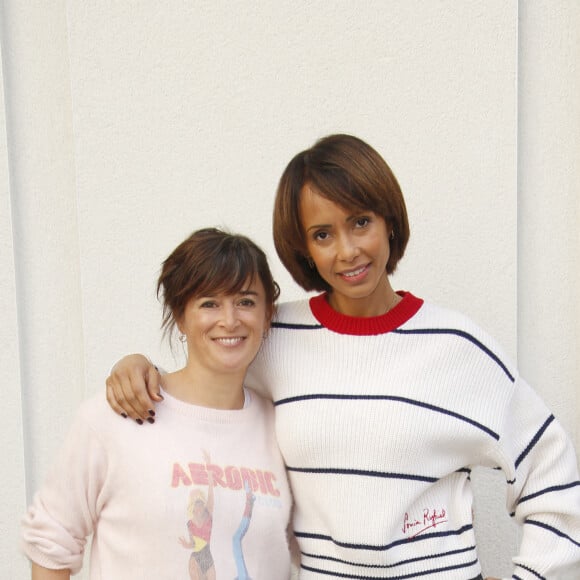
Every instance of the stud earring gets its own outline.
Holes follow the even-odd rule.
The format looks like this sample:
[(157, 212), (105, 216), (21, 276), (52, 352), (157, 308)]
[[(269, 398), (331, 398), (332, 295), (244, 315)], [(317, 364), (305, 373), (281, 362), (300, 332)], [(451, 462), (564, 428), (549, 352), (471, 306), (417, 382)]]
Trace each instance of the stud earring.
[(315, 266), (314, 262), (311, 257), (307, 257), (307, 261), (308, 265), (312, 270), (313, 268), (314, 270)]
[(184, 334), (180, 334), (179, 339), (180, 342), (183, 343), (187, 342), (187, 338)]

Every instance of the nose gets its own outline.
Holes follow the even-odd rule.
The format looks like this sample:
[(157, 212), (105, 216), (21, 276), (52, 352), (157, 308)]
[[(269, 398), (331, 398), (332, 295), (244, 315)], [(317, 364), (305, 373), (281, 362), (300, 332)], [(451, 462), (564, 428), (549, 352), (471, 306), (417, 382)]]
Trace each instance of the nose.
[(351, 262), (360, 254), (360, 250), (357, 245), (355, 240), (348, 234), (344, 234), (338, 237), (337, 256), (339, 260), (347, 262)]
[(224, 304), (222, 311), (222, 324), (226, 330), (231, 330), (235, 329), (239, 322), (237, 311), (234, 304), (228, 302)]

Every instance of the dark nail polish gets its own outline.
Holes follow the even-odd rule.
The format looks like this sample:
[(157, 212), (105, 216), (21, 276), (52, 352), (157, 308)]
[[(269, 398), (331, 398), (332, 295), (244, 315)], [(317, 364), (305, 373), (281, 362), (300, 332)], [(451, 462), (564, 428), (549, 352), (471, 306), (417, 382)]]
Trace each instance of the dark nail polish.
[(143, 421), (139, 418), (137, 419), (136, 420), (136, 421), (139, 425), (143, 425)]
[(150, 416), (155, 416), (155, 411), (154, 411), (150, 409), (149, 408), (148, 412)]
[(121, 413), (121, 416), (126, 419), (127, 418), (128, 418), (127, 414), (125, 413)]
[(155, 419), (154, 419), (150, 417), (150, 418), (147, 419), (147, 421), (151, 424), (155, 423)]

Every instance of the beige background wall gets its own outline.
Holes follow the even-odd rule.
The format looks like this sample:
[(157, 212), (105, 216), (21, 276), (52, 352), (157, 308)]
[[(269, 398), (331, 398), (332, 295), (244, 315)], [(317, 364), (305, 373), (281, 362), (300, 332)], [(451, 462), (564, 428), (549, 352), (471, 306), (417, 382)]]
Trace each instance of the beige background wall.
[[(17, 552), (18, 520), (51, 461), (81, 398), (101, 389), (111, 364), (125, 353), (141, 350), (169, 369), (176, 363), (159, 334), (160, 310), (153, 293), (160, 261), (192, 230), (207, 225), (225, 226), (252, 236), (268, 251), (286, 300), (302, 296), (276, 259), (271, 238), (271, 205), (278, 177), (291, 156), (325, 134), (348, 131), (368, 141), (382, 153), (402, 183), (413, 229), (409, 251), (395, 278), (395, 286), (468, 313), (500, 339), (579, 444), (580, 260), (580, 101), (579, 56), (580, 4), (574, 0), (438, 0), (339, 1), (185, 2), (174, 0), (53, 2), (6, 0), (0, 4), (3, 85), (0, 98), (0, 258), (1, 366), (5, 380), (3, 392), (0, 577), (26, 578), (28, 564)], [(508, 575), (519, 534), (505, 513), (501, 475), (477, 474), (479, 551), (486, 575)]]

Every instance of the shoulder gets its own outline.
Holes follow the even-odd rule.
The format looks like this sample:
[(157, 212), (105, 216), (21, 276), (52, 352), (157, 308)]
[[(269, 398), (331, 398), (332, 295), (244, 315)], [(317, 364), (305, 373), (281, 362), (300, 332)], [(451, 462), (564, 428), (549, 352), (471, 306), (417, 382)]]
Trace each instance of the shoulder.
[(458, 348), (469, 349), (476, 349), (485, 354), (501, 366), (512, 379), (517, 372), (514, 363), (496, 339), (468, 316), (456, 310), (425, 301), (417, 313), (396, 331), (413, 335), (428, 335), (435, 339), (440, 339), (448, 344), (451, 339)]
[(89, 423), (100, 422), (112, 419), (119, 418), (108, 404), (104, 391), (102, 392), (98, 392), (83, 401), (79, 407), (77, 414), (77, 420), (88, 421)]
[(273, 328), (280, 327), (284, 327), (285, 325), (300, 324), (320, 325), (313, 315), (310, 306), (310, 298), (304, 298), (306, 299), (282, 303), (278, 306), (272, 324)]
[(271, 434), (275, 432), (275, 415), (274, 406), (271, 399), (263, 396), (258, 391), (251, 387), (247, 387), (251, 394), (251, 407), (248, 409), (249, 415), (252, 419), (252, 429), (256, 432), (266, 433)]
[(128, 421), (117, 415), (108, 404), (104, 392), (100, 392), (88, 398), (81, 403), (74, 417), (70, 430), (69, 437), (78, 437), (96, 439), (104, 443), (105, 440), (111, 437), (115, 438), (117, 431), (127, 425)]
[(270, 398), (265, 397), (257, 391), (252, 387), (247, 387), (251, 394), (252, 405), (254, 405), (261, 414), (268, 415), (273, 415), (274, 411), (274, 407), (272, 402)]
[(466, 315), (454, 309), (442, 306), (428, 300), (424, 300), (422, 307), (417, 312), (414, 316), (409, 319), (407, 326), (418, 326), (423, 325), (469, 327), (476, 324)]
[(424, 301), (422, 306), (413, 317), (410, 318), (401, 328), (412, 330), (412, 329), (439, 330), (454, 330), (467, 333), (489, 341), (496, 342), (486, 331), (467, 315), (451, 308), (441, 306), (429, 301)]

